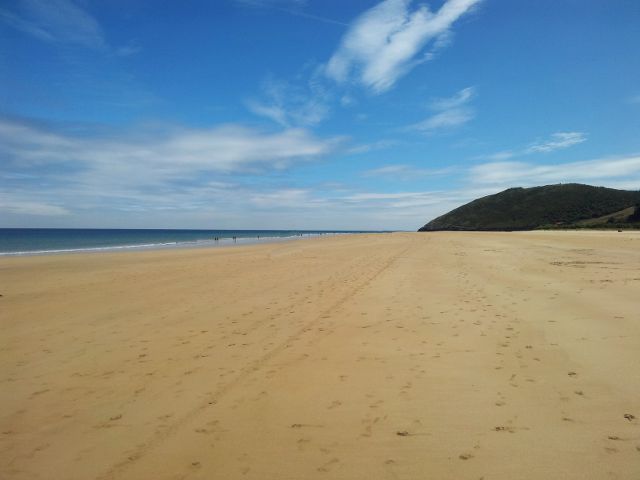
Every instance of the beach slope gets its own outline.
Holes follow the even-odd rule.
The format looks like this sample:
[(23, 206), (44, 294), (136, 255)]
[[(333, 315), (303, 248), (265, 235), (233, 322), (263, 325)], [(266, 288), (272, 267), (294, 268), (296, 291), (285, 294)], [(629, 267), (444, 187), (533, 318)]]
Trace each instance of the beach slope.
[(552, 232), (474, 233), (441, 232), (338, 236), (248, 247), (0, 258), (0, 478), (13, 479), (417, 479), (639, 479), (640, 473), (640, 236), (638, 232)]

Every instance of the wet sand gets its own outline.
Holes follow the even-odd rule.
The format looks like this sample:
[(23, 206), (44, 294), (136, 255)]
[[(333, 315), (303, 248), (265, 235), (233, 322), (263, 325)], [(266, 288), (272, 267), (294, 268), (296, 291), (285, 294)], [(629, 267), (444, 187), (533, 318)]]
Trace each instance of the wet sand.
[(640, 479), (640, 232), (533, 232), (529, 233), (458, 233), (355, 235), (233, 248), (0, 258), (0, 478), (7, 479), (481, 479)]

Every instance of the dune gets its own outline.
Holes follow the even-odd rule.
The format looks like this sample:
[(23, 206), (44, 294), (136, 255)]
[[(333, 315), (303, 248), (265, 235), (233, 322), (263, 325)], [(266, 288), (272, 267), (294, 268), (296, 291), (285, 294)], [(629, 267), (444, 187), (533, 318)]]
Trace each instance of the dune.
[(640, 479), (640, 232), (546, 232), (507, 233), (438, 232), (340, 236), (241, 247), (0, 258), (0, 479), (420, 479)]

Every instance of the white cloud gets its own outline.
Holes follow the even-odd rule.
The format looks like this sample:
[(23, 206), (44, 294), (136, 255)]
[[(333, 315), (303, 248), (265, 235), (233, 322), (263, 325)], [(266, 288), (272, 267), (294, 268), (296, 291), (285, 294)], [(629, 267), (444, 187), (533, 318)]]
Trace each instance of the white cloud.
[(416, 58), (431, 40), (436, 40), (436, 48), (442, 48), (449, 38), (450, 27), (481, 0), (447, 0), (436, 13), (432, 13), (425, 4), (412, 8), (413, 0), (385, 0), (358, 17), (343, 38), (340, 46), (330, 59), (325, 70), (327, 76), (340, 83), (347, 81), (355, 73), (357, 81), (376, 93), (381, 93), (391, 88), (398, 80), (415, 66), (429, 58)]
[(261, 8), (266, 8), (286, 13), (295, 16), (334, 25), (343, 26), (348, 26), (348, 24), (334, 19), (311, 14), (302, 9), (307, 6), (308, 0), (234, 0), (238, 4), (246, 7)]
[(475, 87), (468, 87), (461, 90), (451, 97), (447, 98), (438, 99), (432, 102), (431, 107), (436, 113), (422, 121), (408, 127), (413, 130), (417, 130), (426, 133), (432, 133), (436, 131), (451, 129), (464, 125), (475, 117), (475, 111), (468, 105), (475, 95)]
[(388, 165), (364, 172), (364, 176), (379, 176), (387, 178), (393, 178), (401, 180), (413, 180), (420, 177), (431, 177), (447, 175), (457, 171), (456, 167), (449, 167), (429, 169), (423, 168), (419, 168), (405, 164), (395, 164), (393, 165)]
[(524, 152), (524, 154), (541, 152), (542, 153), (548, 153), (560, 149), (564, 149), (583, 142), (587, 139), (585, 134), (581, 132), (558, 132), (551, 135), (551, 138), (543, 141), (536, 142), (527, 147)]
[(264, 100), (260, 101), (253, 99), (248, 100), (246, 104), (250, 111), (257, 115), (265, 117), (285, 127), (289, 127), (293, 125), (304, 126), (315, 125), (324, 120), (329, 113), (329, 99), (330, 95), (313, 74), (305, 84), (295, 84), (270, 78), (264, 82), (262, 88)]
[(523, 149), (517, 150), (507, 150), (498, 152), (491, 154), (478, 156), (477, 159), (485, 159), (498, 162), (508, 160), (515, 157), (539, 153), (550, 153), (557, 150), (565, 149), (584, 142), (587, 140), (587, 135), (582, 132), (558, 132), (551, 134), (550, 138), (533, 142)]
[[(322, 158), (340, 147), (344, 139), (340, 137), (321, 139), (303, 129), (284, 129), (278, 132), (267, 132), (237, 125), (225, 125), (203, 129), (143, 129), (128, 134), (81, 137), (53, 130), (44, 126), (0, 118), (0, 176), (3, 180), (3, 211), (16, 214), (35, 215), (45, 211), (53, 217), (69, 210), (76, 215), (83, 211), (157, 212), (162, 210), (206, 212), (216, 205), (231, 211), (235, 204), (248, 205), (250, 195), (256, 193), (256, 187), (244, 188), (239, 182), (249, 174), (253, 175), (286, 168), (299, 163)], [(259, 184), (258, 192), (270, 189), (267, 184)]]
[(397, 164), (399, 165), (389, 165), (366, 171), (364, 175), (373, 176), (385, 176), (390, 175), (403, 174), (409, 171), (414, 171), (409, 165)]
[(249, 196), (249, 201), (257, 207), (270, 209), (275, 208), (294, 208), (307, 207), (315, 201), (312, 199), (310, 190), (302, 189), (288, 188), (268, 192), (254, 193)]
[(492, 154), (479, 156), (475, 158), (482, 159), (486, 159), (497, 162), (508, 160), (512, 158), (516, 155), (516, 152), (508, 150), (497, 152)]
[(495, 162), (479, 165), (470, 170), (470, 179), (473, 183), (502, 185), (509, 186), (524, 186), (554, 183), (586, 182), (609, 186), (616, 182), (624, 181), (626, 185), (631, 186), (635, 185), (635, 189), (640, 189), (640, 155), (620, 158), (606, 158), (552, 165), (540, 165), (523, 162)]
[(282, 105), (274, 104), (265, 104), (252, 99), (251, 99), (246, 102), (247, 108), (256, 115), (264, 117), (269, 119), (282, 126), (288, 126), (290, 125), (288, 113)]
[(420, 197), (421, 198), (430, 197), (431, 193), (417, 192), (396, 192), (388, 193), (371, 192), (367, 193), (360, 193), (351, 195), (343, 198), (344, 200), (357, 202), (361, 201), (378, 200), (394, 200)]
[(360, 154), (386, 149), (398, 144), (398, 142), (393, 140), (380, 140), (371, 143), (365, 144), (357, 145), (348, 149), (346, 153), (353, 154)]
[(257, 168), (283, 168), (297, 161), (321, 156), (331, 152), (341, 139), (320, 140), (306, 130), (291, 128), (275, 133), (269, 133), (236, 125), (224, 125), (206, 129), (177, 129), (168, 131), (156, 136), (146, 132), (115, 138), (82, 138), (58, 133), (31, 125), (3, 119), (0, 123), (0, 152), (17, 164), (22, 166), (77, 162), (87, 168), (95, 168), (102, 165), (106, 168), (126, 170), (132, 165), (145, 166), (158, 172), (172, 173), (178, 171), (185, 173), (198, 171), (234, 172)]
[(436, 99), (432, 101), (431, 106), (434, 110), (449, 110), (459, 108), (465, 106), (475, 96), (476, 92), (474, 87), (468, 87), (461, 90), (451, 97), (446, 98), (442, 98)]
[(435, 130), (454, 128), (463, 125), (473, 119), (475, 115), (471, 110), (465, 109), (454, 109), (437, 113), (421, 122), (413, 125), (413, 128), (425, 132), (431, 132)]

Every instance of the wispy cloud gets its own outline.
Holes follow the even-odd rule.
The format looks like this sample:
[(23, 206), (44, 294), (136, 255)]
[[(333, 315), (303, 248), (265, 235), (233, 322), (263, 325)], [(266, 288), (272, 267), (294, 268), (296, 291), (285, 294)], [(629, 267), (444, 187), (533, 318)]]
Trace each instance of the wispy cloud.
[(0, 212), (18, 215), (39, 216), (45, 217), (70, 215), (68, 210), (58, 205), (42, 202), (33, 201), (32, 199), (24, 198), (24, 195), (9, 196), (0, 192)]
[(330, 110), (329, 102), (331, 95), (314, 74), (306, 82), (297, 84), (271, 78), (267, 79), (262, 85), (263, 100), (250, 99), (246, 101), (247, 108), (255, 114), (268, 118), (284, 127), (297, 126), (309, 126), (317, 124), (326, 118)]
[(342, 83), (354, 77), (360, 83), (377, 94), (390, 89), (399, 79), (418, 64), (430, 58), (419, 55), (432, 40), (436, 48), (443, 48), (450, 40), (450, 28), (455, 22), (481, 0), (447, 0), (436, 13), (432, 13), (424, 3), (413, 7), (413, 0), (385, 0), (364, 13), (355, 20), (343, 38), (340, 46), (330, 59), (326, 67), (326, 75), (337, 82)]
[(468, 122), (474, 118), (474, 115), (472, 111), (468, 109), (452, 109), (439, 112), (421, 122), (413, 125), (413, 128), (427, 133), (437, 130), (448, 129), (458, 127)]
[(102, 49), (106, 47), (106, 43), (103, 31), (94, 17), (76, 3), (70, 0), (22, 0), (15, 3), (14, 10), (0, 9), (0, 18), (10, 26), (44, 41), (77, 45), (94, 49)]
[(142, 49), (141, 45), (134, 41), (128, 44), (118, 48), (113, 51), (114, 55), (121, 57), (127, 57), (141, 53)]
[(305, 129), (289, 129), (271, 133), (232, 124), (203, 129), (174, 129), (153, 134), (145, 131), (116, 138), (84, 138), (63, 134), (27, 123), (0, 119), (0, 151), (13, 165), (34, 166), (52, 163), (63, 163), (78, 162), (86, 168), (93, 168), (100, 165), (108, 168), (125, 169), (132, 165), (143, 166), (156, 170), (176, 170), (195, 171), (199, 169), (222, 172), (235, 172), (247, 169), (283, 168), (296, 161), (322, 156), (332, 151), (340, 140), (337, 136), (328, 140), (318, 139)]
[(502, 185), (507, 186), (525, 186), (552, 183), (587, 182), (610, 185), (624, 183), (629, 188), (640, 189), (640, 156), (629, 156), (620, 158), (606, 158), (552, 165), (541, 165), (524, 162), (495, 162), (479, 165), (472, 168), (469, 173), (469, 178), (473, 183)]
[(548, 153), (560, 149), (564, 149), (583, 142), (587, 139), (585, 134), (581, 132), (559, 132), (551, 135), (551, 138), (533, 143), (525, 149), (524, 153)]
[(312, 14), (304, 10), (308, 3), (308, 0), (235, 0), (237, 4), (244, 6), (256, 8), (266, 8), (287, 13), (287, 14), (320, 22), (344, 27), (349, 25), (348, 24), (334, 19)]
[(392, 140), (380, 140), (374, 142), (363, 144), (357, 145), (348, 149), (346, 153), (353, 154), (363, 154), (368, 152), (381, 150), (389, 148), (398, 144), (398, 141)]
[(423, 177), (432, 177), (448, 175), (457, 171), (457, 167), (449, 167), (429, 169), (430, 168), (418, 168), (414, 166), (405, 164), (394, 164), (372, 169), (364, 172), (364, 176), (378, 176), (388, 178), (393, 178), (401, 180), (412, 180)]
[(86, 8), (86, 2), (79, 0), (16, 0), (10, 8), (0, 7), (0, 22), (33, 37), (50, 44), (81, 47), (118, 57), (127, 57), (138, 53), (143, 49), (135, 40), (119, 47), (111, 45), (107, 42), (105, 33), (99, 22)]
[(100, 135), (79, 136), (27, 121), (0, 119), (0, 177), (4, 178), (0, 208), (9, 213), (48, 212), (53, 215), (85, 208), (133, 211), (206, 209), (226, 198), (229, 203), (234, 197), (234, 183), (244, 175), (264, 174), (269, 171), (280, 171), (299, 163), (322, 158), (340, 147), (343, 139), (339, 137), (319, 138), (306, 130), (290, 128), (275, 132), (264, 131), (237, 125), (223, 125), (200, 129), (186, 128), (139, 129), (131, 133), (104, 132)]
[(314, 199), (311, 191), (307, 189), (288, 188), (265, 192), (251, 193), (248, 197), (249, 201), (257, 208), (263, 208), (270, 209), (277, 208), (294, 209), (307, 207), (311, 204), (319, 201)]
[(431, 107), (435, 110), (450, 110), (465, 107), (469, 102), (476, 95), (476, 91), (474, 87), (468, 87), (461, 90), (451, 97), (435, 99), (431, 103)]
[(470, 121), (475, 117), (475, 113), (473, 109), (469, 104), (476, 94), (475, 87), (468, 87), (461, 90), (451, 97), (434, 100), (430, 107), (434, 114), (422, 121), (410, 126), (409, 129), (420, 131), (424, 133), (433, 133), (437, 131), (447, 130), (459, 127)]
[(565, 149), (584, 142), (587, 140), (587, 135), (583, 132), (557, 132), (552, 134), (549, 138), (542, 140), (538, 140), (531, 143), (526, 147), (518, 150), (507, 150), (477, 157), (497, 161), (501, 161), (508, 160), (514, 157), (528, 155), (536, 153), (550, 153), (557, 150)]
[(41, 40), (54, 42), (56, 40), (54, 36), (45, 29), (40, 27), (39, 25), (32, 21), (26, 20), (4, 9), (0, 9), (0, 20), (11, 27), (28, 34)]

